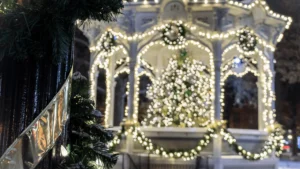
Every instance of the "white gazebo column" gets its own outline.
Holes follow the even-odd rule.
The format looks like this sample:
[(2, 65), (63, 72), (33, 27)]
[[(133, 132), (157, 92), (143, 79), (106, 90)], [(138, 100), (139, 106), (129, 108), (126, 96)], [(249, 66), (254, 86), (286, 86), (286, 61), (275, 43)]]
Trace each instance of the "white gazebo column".
[(137, 42), (133, 41), (135, 42), (131, 42), (130, 47), (129, 55), (130, 57), (129, 70), (130, 68), (129, 79), (129, 83), (128, 100), (127, 102), (128, 106), (128, 114), (127, 121), (128, 119), (131, 123), (134, 120), (133, 117), (135, 105), (136, 107), (134, 100), (135, 102), (135, 90), (139, 90), (135, 88), (136, 78), (138, 77), (135, 77), (137, 72), (136, 73), (137, 59)]
[[(268, 57), (269, 61), (270, 71), (271, 71), (273, 76), (272, 78), (272, 82), (271, 86), (272, 92), (274, 95), (274, 101), (273, 99), (271, 108), (274, 113), (275, 113), (276, 109), (276, 102), (275, 102), (276, 100), (275, 91), (276, 93), (275, 88), (275, 79), (276, 74), (274, 62), (275, 60), (274, 56), (274, 52), (272, 50), (265, 48), (264, 54)], [(278, 168), (279, 163), (279, 159), (276, 157), (275, 152), (276, 151), (273, 151), (272, 158), (277, 159), (278, 163), (277, 161), (276, 168)], [(276, 121), (276, 117), (273, 117), (274, 122)]]
[[(263, 80), (261, 76), (258, 76), (257, 88), (258, 90), (258, 127), (260, 131), (264, 131), (265, 127), (265, 117), (264, 113), (265, 107), (262, 100), (263, 100)], [(258, 71), (259, 75), (265, 74), (264, 73), (264, 64), (260, 57), (258, 57)]]
[(114, 121), (115, 115), (114, 111), (115, 95), (115, 88), (117, 83), (116, 82), (114, 77), (112, 76), (110, 80), (111, 80), (110, 83), (110, 100), (111, 98), (110, 103), (110, 114), (108, 120), (109, 127), (110, 126), (114, 126)]
[[(269, 50), (271, 49), (266, 49), (267, 56), (269, 57), (270, 65), (270, 69), (272, 73), (273, 76), (272, 81), (272, 91), (275, 96), (275, 79), (276, 73), (275, 69), (274, 60), (275, 60), (273, 51)], [(276, 108), (275, 105), (276, 107), (275, 102), (275, 98), (274, 101), (272, 103), (272, 108), (274, 112)]]
[(116, 60), (114, 55), (112, 56), (111, 57), (109, 63), (109, 72), (106, 72), (106, 74), (110, 74), (109, 84), (105, 84), (108, 85), (110, 85), (106, 87), (111, 89), (109, 89), (109, 97), (110, 101), (109, 102), (110, 106), (108, 107), (109, 111), (108, 111), (109, 113), (107, 123), (108, 126), (113, 126), (114, 124), (114, 111), (115, 93), (115, 86), (116, 84), (114, 76), (115, 74), (115, 66)]
[(263, 94), (262, 83), (259, 75), (257, 83), (258, 95), (258, 128), (261, 132), (262, 131), (265, 129), (264, 116), (263, 114), (264, 110), (264, 106), (261, 100), (263, 99)]
[[(134, 124), (134, 116), (133, 118), (135, 103), (135, 90), (139, 90), (135, 88), (136, 76), (137, 56), (137, 42), (134, 41), (130, 43), (129, 55), (130, 59), (129, 67), (130, 71), (129, 76), (129, 87), (127, 103), (128, 109), (128, 115), (126, 120), (123, 125), (123, 128), (124, 126), (126, 130), (133, 126)], [(125, 149), (126, 155), (124, 159), (124, 169), (131, 169), (130, 166), (130, 155), (133, 154), (133, 150), (134, 146), (133, 135), (130, 133), (128, 133), (126, 137), (126, 147)]]
[[(221, 75), (222, 55), (222, 41), (220, 40), (217, 40), (213, 41), (214, 62), (215, 74), (215, 92), (214, 96), (215, 96), (214, 105), (215, 115), (214, 113), (215, 120), (219, 121), (222, 120), (221, 111)], [(222, 158), (222, 137), (218, 136), (220, 137), (215, 138), (213, 144), (213, 161), (214, 169), (223, 169), (223, 165), (221, 160)], [(215, 14), (215, 31), (222, 32), (224, 18), (227, 16), (228, 10), (229, 9), (221, 8), (214, 8)]]
[[(215, 115), (214, 113), (215, 120), (219, 121), (222, 120), (221, 113), (221, 75), (222, 55), (222, 46), (221, 41), (215, 41), (214, 43), (213, 41), (214, 57), (215, 77), (215, 92), (214, 96), (215, 98), (214, 103), (214, 107)], [(223, 169), (223, 166), (221, 162), (222, 152), (222, 137), (218, 136), (220, 137), (214, 138), (213, 147), (214, 167), (214, 169)]]

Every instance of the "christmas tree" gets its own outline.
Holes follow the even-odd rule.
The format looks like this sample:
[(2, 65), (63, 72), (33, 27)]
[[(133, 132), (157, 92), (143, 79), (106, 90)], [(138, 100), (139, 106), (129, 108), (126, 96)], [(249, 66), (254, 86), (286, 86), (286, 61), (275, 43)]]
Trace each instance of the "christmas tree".
[(173, 126), (180, 127), (187, 127), (202, 126), (209, 121), (209, 117), (211, 108), (211, 90), (210, 81), (206, 67), (200, 62), (189, 58), (186, 50), (181, 50), (179, 56), (170, 59), (169, 64), (162, 74), (160, 78), (149, 87), (147, 95), (152, 101), (147, 111), (149, 116), (142, 122), (145, 125), (161, 127)]

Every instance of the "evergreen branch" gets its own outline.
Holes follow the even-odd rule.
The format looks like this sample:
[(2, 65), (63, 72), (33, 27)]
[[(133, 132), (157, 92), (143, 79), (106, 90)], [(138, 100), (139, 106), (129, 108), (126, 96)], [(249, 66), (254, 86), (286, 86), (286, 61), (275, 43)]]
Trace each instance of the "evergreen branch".
[[(115, 19), (117, 14), (120, 14), (120, 10), (123, 7), (122, 0), (31, 0), (30, 3), (22, 4), (23, 6), (19, 5), (13, 0), (2, 0), (0, 9), (3, 11), (4, 15), (0, 17), (2, 21), (0, 27), (0, 36), (1, 34), (0, 43), (0, 58), (6, 56), (10, 56), (17, 58), (25, 59), (30, 56), (43, 57), (46, 53), (50, 56), (53, 56), (53, 62), (56, 63), (62, 62), (68, 54), (74, 32), (75, 21), (79, 20), (94, 19), (104, 21), (111, 21)], [(49, 41), (46, 46), (45, 41)], [(49, 49), (53, 49), (50, 52)]]
[[(71, 126), (71, 135), (70, 139), (71, 151), (69, 157), (65, 162), (61, 164), (61, 168), (68, 169), (98, 169), (100, 164), (97, 163), (100, 159), (102, 168), (108, 169), (112, 168), (116, 164), (117, 158), (117, 154), (111, 153), (107, 147), (107, 143), (111, 141), (114, 137), (111, 131), (107, 131), (104, 127), (99, 124), (103, 117), (99, 111), (94, 110), (94, 105), (93, 101), (89, 100), (89, 96), (87, 93), (86, 86), (90, 86), (86, 78), (81, 76), (79, 73), (75, 73), (75, 75), (73, 79), (72, 94), (73, 97), (71, 101), (71, 114), (70, 118)], [(84, 94), (80, 96), (78, 93)], [(82, 89), (83, 91), (79, 90)]]

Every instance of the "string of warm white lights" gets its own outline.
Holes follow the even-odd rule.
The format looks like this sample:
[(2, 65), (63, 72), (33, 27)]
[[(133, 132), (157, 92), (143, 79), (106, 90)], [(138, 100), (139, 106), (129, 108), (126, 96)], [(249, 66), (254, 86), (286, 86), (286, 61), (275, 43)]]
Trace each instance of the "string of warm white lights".
[(138, 76), (139, 78), (143, 76), (145, 76), (149, 78), (151, 82), (154, 82), (155, 80), (155, 78), (153, 74), (147, 71), (143, 71), (139, 73)]
[[(264, 124), (270, 128), (269, 132), (268, 139), (262, 149), (259, 153), (253, 153), (248, 151), (238, 144), (236, 140), (233, 136), (222, 124), (215, 121), (214, 116), (214, 106), (211, 107), (210, 115), (211, 121), (215, 126), (208, 126), (207, 132), (194, 149), (188, 150), (166, 150), (162, 147), (152, 143), (151, 139), (147, 138), (143, 132), (138, 127), (133, 127), (124, 132), (119, 132), (118, 136), (110, 145), (113, 147), (119, 144), (123, 135), (132, 134), (135, 141), (139, 142), (143, 147), (151, 153), (171, 158), (181, 158), (185, 160), (189, 160), (193, 159), (210, 143), (213, 138), (217, 136), (221, 137), (228, 142), (235, 152), (244, 158), (250, 160), (258, 160), (267, 158), (275, 149), (276, 155), (280, 155), (282, 144), (282, 134), (275, 123), (275, 114), (272, 106), (275, 100), (275, 95), (272, 87), (273, 79), (273, 74), (271, 68), (271, 60), (265, 56), (263, 52), (257, 48), (262, 47), (275, 51), (275, 45), (256, 34), (257, 45), (254, 51), (248, 50), (237, 44), (231, 46), (224, 50), (222, 59), (233, 49), (237, 49), (241, 56), (251, 56), (249, 61), (257, 65), (257, 70), (253, 67), (245, 67), (244, 71), (239, 73), (233, 70), (230, 64), (225, 62), (222, 66), (222, 73), (221, 84), (222, 88), (221, 95), (221, 105), (224, 106), (224, 83), (228, 76), (233, 75), (240, 77), (249, 72), (251, 72), (258, 76), (258, 82), (261, 87), (262, 99), (262, 113)], [(239, 36), (242, 29), (238, 28), (224, 32), (217, 32), (209, 30), (205, 32), (197, 26), (179, 21), (172, 21), (172, 22), (155, 27), (151, 30), (141, 34), (135, 34), (130, 36), (111, 30), (102, 36), (96, 46), (91, 47), (91, 51), (99, 53), (92, 65), (90, 74), (91, 84), (91, 96), (95, 99), (96, 79), (96, 75), (98, 71), (98, 67), (106, 69), (106, 81), (107, 89), (105, 119), (106, 125), (111, 111), (111, 94), (112, 90), (111, 85), (112, 80), (124, 71), (129, 73), (129, 68), (118, 69), (118, 71), (112, 70), (111, 62), (110, 58), (118, 52), (123, 52), (124, 56), (128, 56), (127, 52), (123, 46), (113, 43), (108, 40), (122, 39), (128, 42), (141, 40), (152, 35), (166, 33), (171, 31), (170, 24), (180, 25), (184, 25), (184, 29), (188, 29), (190, 33), (196, 36), (210, 40), (224, 40), (231, 37)], [(201, 43), (196, 41), (186, 40), (184, 35), (180, 33), (181, 40), (178, 40), (178, 32), (175, 32), (175, 39), (166, 34), (170, 38), (166, 40), (163, 35), (161, 40), (151, 42), (141, 49), (137, 56), (137, 63), (135, 68), (134, 104), (133, 121), (137, 123), (138, 114), (139, 90), (140, 77), (144, 75), (148, 76), (152, 82), (157, 81), (149, 71), (143, 70), (141, 73), (139, 70), (142, 66), (154, 72), (158, 70), (154, 67), (152, 67), (142, 58), (153, 46), (158, 45), (168, 48), (170, 50), (176, 50), (185, 48), (189, 45), (193, 45), (207, 52), (210, 59), (210, 65), (206, 65), (209, 73), (211, 77), (208, 86), (212, 89), (211, 93), (215, 93), (214, 85), (215, 81), (215, 75), (213, 55), (210, 49), (201, 45)], [(286, 30), (290, 27), (292, 20), (291, 18), (276, 14), (267, 7), (264, 0), (257, 0), (252, 3), (247, 5), (233, 1), (224, 2), (239, 7), (249, 10), (258, 5), (263, 6), (269, 16), (286, 22)], [(128, 63), (130, 58), (125, 59), (117, 61), (116, 65), (122, 65)], [(278, 36), (277, 42), (281, 41), (283, 34)], [(126, 105), (125, 116), (128, 116), (128, 107)], [(204, 3), (212, 5), (211, 1), (205, 0)], [(170, 39), (176, 40), (176, 44), (170, 43)], [(129, 91), (129, 84), (127, 84), (127, 95)], [(224, 1), (217, 0), (214, 2), (219, 3)], [(255, 31), (249, 28), (250, 32), (254, 33)], [(212, 95), (210, 100), (214, 100), (214, 95)], [(245, 41), (249, 38), (245, 36)]]
[[(241, 2), (239, 2), (235, 0), (194, 0), (191, 2), (198, 3), (202, 3), (206, 5), (212, 5), (217, 4), (219, 3), (232, 5), (237, 7), (245, 9), (250, 10), (259, 5), (261, 5), (266, 11), (268, 15), (274, 18), (279, 19), (283, 21), (287, 22), (286, 27), (288, 30), (292, 22), (292, 19), (293, 18), (282, 15), (276, 13), (270, 9), (265, 0), (255, 0), (251, 3), (249, 4), (245, 4)], [(147, 0), (134, 0), (129, 3), (141, 3), (146, 5), (151, 2)], [(154, 3), (158, 3), (161, 1), (159, 0), (154, 0)], [(129, 2), (125, 0), (124, 0), (125, 4)]]
[[(262, 87), (262, 96), (263, 96), (262, 100), (263, 106), (262, 105), (263, 111), (263, 119), (266, 126), (271, 125), (271, 126), (274, 124), (275, 120), (275, 113), (273, 109), (272, 110), (272, 105), (275, 100), (275, 96), (274, 92), (272, 88), (273, 76), (272, 72), (270, 68), (270, 62), (268, 58), (264, 55), (262, 51), (261, 51), (256, 48), (255, 51), (251, 52), (252, 53), (247, 52), (243, 52), (239, 47), (239, 45), (233, 45), (224, 50), (223, 57), (224, 58), (225, 58), (227, 53), (235, 48), (240, 51), (242, 55), (252, 56), (257, 55), (258, 55), (258, 58), (262, 64), (263, 68), (257, 68), (260, 70), (262, 69), (261, 73), (257, 70), (251, 67), (247, 66), (243, 72), (236, 73), (231, 67), (228, 63), (222, 66), (221, 91), (221, 96), (222, 112), (224, 111), (223, 108), (225, 104), (224, 103), (224, 91), (225, 93), (224, 87), (226, 79), (231, 75), (234, 75), (238, 77), (241, 77), (250, 72), (252, 72), (255, 76), (259, 77), (259, 81), (258, 82)], [(253, 57), (252, 58), (252, 63), (256, 63), (259, 61), (254, 61)]]
[[(136, 34), (132, 36), (128, 36), (111, 30), (107, 33), (112, 36), (107, 36), (103, 35), (95, 46), (90, 49), (94, 52), (100, 52), (92, 66), (91, 73), (91, 97), (95, 99), (96, 77), (95, 77), (98, 67), (98, 66), (107, 70), (106, 85), (107, 85), (106, 112), (105, 121), (107, 125), (108, 114), (110, 114), (111, 94), (111, 81), (114, 77), (118, 76), (119, 72), (114, 73), (114, 71), (110, 70), (110, 57), (120, 50), (123, 50), (124, 55), (128, 56), (126, 51), (123, 46), (112, 45), (107, 39), (121, 38), (130, 41), (142, 40), (145, 37), (159, 33), (170, 31), (170, 23), (156, 27), (152, 30), (142, 34)], [(222, 75), (221, 84), (223, 87), (225, 79), (230, 75), (242, 76), (246, 72), (252, 72), (258, 76), (259, 76), (259, 83), (262, 87), (263, 117), (266, 126), (270, 126), (274, 128), (274, 120), (275, 114), (272, 105), (275, 99), (275, 95), (272, 87), (273, 77), (270, 61), (262, 52), (255, 47), (255, 51), (248, 50), (245, 52), (245, 48), (238, 45), (231, 46), (224, 51), (223, 56), (236, 47), (239, 52), (247, 56), (259, 56), (258, 60), (252, 59), (252, 63), (260, 65), (259, 72), (255, 69), (246, 67), (244, 73), (235, 73), (235, 71), (231, 70), (229, 65), (225, 65), (222, 70)], [(135, 69), (134, 104), (133, 120), (137, 124), (139, 95), (139, 78), (141, 74), (150, 75), (149, 73), (140, 73), (139, 70), (142, 64), (151, 70), (155, 71), (151, 66), (147, 64), (142, 58), (151, 47), (155, 45), (160, 45), (171, 50), (176, 50), (185, 48), (189, 45), (194, 45), (207, 52), (210, 57), (210, 64), (208, 68), (212, 78), (211, 79), (210, 84), (212, 89), (212, 93), (214, 93), (214, 68), (213, 55), (210, 49), (201, 45), (200, 42), (185, 40), (183, 34), (180, 34), (181, 40), (178, 41), (178, 35), (175, 36), (176, 44), (170, 43), (171, 41), (165, 37), (162, 41), (151, 42), (143, 48), (137, 57), (137, 63)], [(195, 34), (210, 40), (212, 39), (221, 40), (237, 35), (239, 36), (241, 29), (232, 30), (222, 33), (210, 31), (205, 32), (197, 31), (197, 26), (186, 24), (184, 24), (185, 27), (190, 29), (190, 31), (199, 32)], [(273, 137), (271, 132), (269, 139), (261, 154), (253, 154), (239, 147), (234, 146), (244, 158), (253, 160), (265, 158), (271, 149), (277, 146), (269, 146), (274, 144), (278, 144), (278, 140), (279, 136)], [(291, 18), (280, 16), (272, 12), (266, 7), (268, 14), (275, 18), (284, 20), (287, 23), (286, 28), (288, 28), (292, 22)], [(274, 45), (267, 42), (264, 39), (257, 36), (257, 43), (261, 45), (274, 51), (275, 49)], [(224, 130), (221, 134), (224, 138), (228, 138), (230, 145), (236, 145), (233, 137)], [(264, 1), (258, 0), (244, 8), (252, 8), (257, 5), (265, 5)], [(211, 116), (211, 121), (214, 122), (214, 109), (212, 105)], [(187, 154), (188, 156), (183, 159), (190, 159), (189, 153), (193, 153), (196, 151), (190, 152), (182, 152), (183, 155)], [(224, 90), (222, 90), (221, 103), (224, 107)], [(173, 21), (172, 23), (176, 25), (182, 25), (183, 21)], [(284, 35), (280, 35), (277, 40), (278, 42)], [(104, 45), (106, 41), (111, 45)], [(127, 106), (125, 114), (129, 111)], [(210, 96), (213, 101), (215, 96)], [(160, 149), (158, 153), (164, 153)], [(238, 3), (234, 3), (234, 5), (239, 5)], [(245, 36), (246, 41), (249, 38)], [(122, 64), (122, 62), (116, 64)]]
[[(261, 77), (265, 80), (261, 80), (265, 83), (268, 81), (269, 85), (264, 85), (263, 90), (264, 96), (263, 100), (264, 104), (267, 108), (270, 108), (275, 98), (275, 96), (272, 90), (271, 91), (272, 77), (272, 73), (269, 69), (270, 67), (270, 63), (267, 58), (263, 57), (262, 58), (265, 64), (265, 66), (264, 70), (267, 70), (268, 76), (263, 76)], [(105, 59), (106, 57), (100, 61), (101, 56), (112, 55), (116, 51), (123, 49), (123, 54), (127, 54), (126, 50), (121, 46), (118, 46), (109, 53), (102, 52), (99, 56), (97, 62), (99, 63), (100, 67), (108, 67), (108, 59)], [(201, 46), (199, 42), (193, 41), (188, 41), (182, 46), (186, 46), (189, 44), (197, 45), (199, 47), (203, 49), (209, 53), (211, 59), (210, 60), (211, 66), (212, 68), (210, 69), (213, 73), (213, 58), (212, 54), (208, 48)], [(157, 42), (152, 42), (144, 48), (138, 56), (138, 64), (136, 65), (140, 65), (140, 64), (139, 59), (140, 61), (141, 56), (147, 52), (151, 46), (156, 45), (160, 45), (165, 46), (165, 43), (162, 41), (155, 41)], [(263, 115), (264, 113), (264, 118), (263, 118), (266, 123), (270, 120), (271, 125), (274, 121), (274, 111), (270, 109), (265, 109)], [(137, 122), (138, 106), (137, 107), (138, 99), (138, 90), (136, 93), (135, 101), (134, 116), (135, 122)], [(109, 105), (107, 105), (106, 113), (109, 113), (109, 109), (110, 97), (110, 92), (108, 92), (107, 101), (105, 102)], [(94, 78), (91, 78), (91, 83), (92, 81), (91, 86), (92, 90), (96, 89), (95, 88), (95, 85)], [(176, 46), (168, 46), (169, 49), (174, 50), (175, 50), (182, 47), (180, 46), (181, 47)], [(107, 84), (110, 84), (110, 74), (111, 73), (107, 72)], [(95, 66), (93, 66), (91, 70), (91, 77), (93, 77), (95, 72)], [(139, 86), (139, 81), (137, 77), (136, 79), (136, 84), (135, 88)], [(243, 53), (246, 55), (253, 55), (253, 51), (248, 53)], [(212, 110), (211, 117), (212, 122), (214, 120), (213, 116), (213, 112)], [(213, 84), (215, 80), (211, 79), (211, 84)], [(93, 96), (94, 92), (93, 91), (91, 92), (92, 98)], [(230, 51), (226, 49), (224, 53)], [(136, 72), (138, 72), (137, 69), (140, 67), (136, 67)], [(232, 47), (228, 48), (228, 49), (232, 50)], [(240, 52), (242, 50), (238, 48)], [(262, 54), (262, 52), (259, 53)]]
[[(110, 29), (108, 31), (112, 33), (116, 38), (121, 38), (130, 41), (134, 41), (144, 39), (145, 37), (159, 33), (167, 27), (170, 25), (168, 24), (162, 24), (164, 25), (154, 27), (153, 30), (146, 32), (142, 34), (136, 34), (132, 36), (128, 36), (120, 32), (116, 32)], [(231, 30), (227, 32), (220, 33), (212, 31), (203, 32), (201, 31), (198, 32), (198, 35), (207, 39), (211, 40), (215, 40), (215, 39), (219, 40), (226, 39), (230, 37), (238, 35), (238, 33), (240, 30), (239, 28), (235, 30)], [(258, 36), (257, 37), (257, 43), (272, 50), (273, 51), (275, 51), (275, 46), (272, 44), (270, 44), (263, 39)], [(188, 23), (184, 24), (185, 28), (190, 28), (190, 31), (193, 31), (197, 29), (197, 28), (198, 27), (191, 24), (186, 24)], [(101, 49), (100, 44), (102, 43), (100, 43), (95, 46), (90, 48), (91, 51), (100, 51)], [(182, 21), (178, 21), (174, 22), (175, 21), (171, 22), (177, 24), (181, 24), (183, 23)], [(184, 46), (178, 45), (177, 44), (177, 49), (182, 48), (184, 48)], [(282, 39), (283, 34), (278, 37)], [(252, 31), (251, 28), (247, 28)], [(280, 42), (279, 39), (276, 41)]]
[[(104, 69), (106, 72), (106, 98), (105, 105), (106, 103), (105, 114), (105, 118), (104, 120), (105, 124), (108, 124), (108, 119), (110, 114), (111, 104), (111, 88), (112, 76), (116, 76), (118, 75), (111, 70), (110, 69), (110, 64), (114, 64), (110, 62), (110, 57), (114, 55), (117, 52), (122, 51), (125, 56), (128, 56), (127, 52), (123, 46), (112, 46), (111, 49), (106, 52), (106, 50), (102, 50), (95, 58), (93, 63), (90, 69), (90, 96), (92, 100), (96, 101), (96, 95), (97, 87), (98, 69)], [(117, 63), (123, 62), (124, 60), (120, 59)], [(127, 59), (124, 61), (128, 61), (128, 59)], [(105, 35), (102, 36), (105, 37)]]
[(268, 158), (275, 150), (276, 156), (280, 156), (282, 152), (283, 142), (282, 131), (279, 125), (274, 128), (268, 128), (270, 134), (267, 140), (259, 153), (253, 153), (248, 151), (238, 144), (237, 141), (229, 131), (224, 127), (225, 123), (224, 121), (218, 122), (217, 121), (207, 127), (207, 131), (204, 135), (200, 140), (195, 148), (188, 150), (167, 150), (164, 148), (153, 143), (151, 139), (147, 138), (140, 128), (135, 126), (131, 127), (127, 130), (120, 130), (112, 142), (109, 143), (109, 147), (112, 149), (116, 148), (116, 146), (120, 144), (122, 139), (124, 135), (126, 136), (129, 134), (133, 136), (133, 140), (138, 143), (147, 151), (151, 154), (158, 155), (167, 158), (176, 158), (176, 159), (180, 158), (184, 160), (191, 160), (196, 158), (201, 152), (212, 140), (214, 138), (219, 136), (222, 137), (237, 154), (242, 156), (245, 159), (254, 161), (258, 160), (262, 160)]
[(186, 32), (185, 28), (182, 22), (172, 22), (170, 23), (165, 25), (164, 29), (162, 31), (162, 38), (167, 45), (171, 45), (175, 46), (183, 44), (186, 40), (185, 36)]
[[(199, 31), (199, 33), (198, 33), (200, 36), (210, 40), (222, 40), (235, 36), (239, 35), (239, 33), (241, 30), (242, 29), (238, 28), (234, 30), (228, 30), (230, 31), (220, 33), (216, 32), (206, 31), (208, 32)], [(256, 38), (258, 44), (259, 44), (267, 48), (271, 49), (271, 51), (275, 51), (275, 47), (274, 45), (269, 43), (263, 39), (258, 36)], [(248, 30), (254, 33), (254, 32), (251, 28), (247, 28), (250, 29)], [(282, 40), (276, 40), (279, 42)], [(193, 28), (196, 29), (196, 28), (197, 27)], [(279, 35), (282, 36), (284, 35)]]
[(239, 39), (238, 44), (241, 49), (246, 52), (250, 52), (255, 50), (257, 43), (257, 37), (254, 33), (253, 31), (248, 28), (242, 28), (244, 29), (240, 29), (237, 33), (238, 39), (238, 41)]
[(213, 137), (216, 137), (216, 133), (219, 133), (221, 126), (225, 124), (222, 122), (216, 122), (216, 123), (209, 125), (207, 131), (201, 139), (200, 139), (196, 148), (189, 150), (165, 150), (163, 147), (153, 144), (151, 139), (147, 138), (140, 128), (135, 126), (131, 127), (127, 130), (122, 130), (125, 132), (119, 131), (118, 133), (115, 137), (113, 141), (109, 143), (109, 148), (113, 149), (118, 145), (119, 145), (124, 134), (125, 136), (129, 134), (133, 135), (133, 140), (136, 142), (140, 143), (145, 150), (149, 151), (149, 153), (162, 156), (168, 158), (181, 158), (184, 160), (191, 160), (195, 158), (211, 141)]
[[(282, 20), (282, 21), (286, 22), (286, 24), (285, 28), (288, 30), (292, 22), (292, 18), (291, 17), (287, 17), (283, 15), (277, 14), (271, 10), (270, 9), (267, 5), (265, 1), (266, 0), (255, 0), (252, 4), (246, 5), (242, 3), (234, 1), (228, 1), (229, 4), (233, 5), (247, 9), (251, 9), (257, 5), (261, 5), (267, 12), (271, 17)], [(108, 30), (117, 38), (122, 38), (126, 40), (131, 41), (140, 40), (148, 36), (155, 34), (164, 30), (167, 29), (170, 24), (169, 23), (167, 24), (162, 24), (164, 25), (154, 27), (153, 29), (142, 34), (135, 34), (132, 36), (128, 36), (119, 32), (116, 32), (112, 30)], [(197, 34), (208, 39), (225, 39), (231, 36), (233, 36), (237, 34), (237, 32), (241, 29), (237, 28), (239, 29), (227, 31), (229, 32), (220, 33), (212, 31), (203, 32), (201, 31)], [(258, 37), (258, 43), (264, 46), (270, 48), (273, 52), (275, 49), (274, 44), (270, 44), (261, 38)], [(197, 26), (190, 24), (184, 24), (184, 26), (188, 28), (192, 31), (197, 29)], [(92, 52), (94, 50), (100, 50), (99, 48), (99, 44), (95, 45), (97, 46), (91, 48)], [(280, 42), (284, 34), (280, 34), (278, 37), (277, 42)], [(177, 24), (181, 24), (184, 22), (180, 21), (172, 21), (172, 23)]]

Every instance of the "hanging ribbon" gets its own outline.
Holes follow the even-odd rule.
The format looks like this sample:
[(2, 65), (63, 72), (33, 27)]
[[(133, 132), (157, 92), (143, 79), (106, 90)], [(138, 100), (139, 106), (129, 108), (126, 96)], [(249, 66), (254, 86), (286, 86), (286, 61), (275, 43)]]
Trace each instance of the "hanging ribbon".
[(69, 105), (72, 73), (72, 69), (66, 81), (60, 90), (47, 106), (40, 114), (21, 134), (12, 144), (5, 152), (0, 159), (0, 169), (33, 169), (40, 162), (50, 149), (54, 146), (57, 139), (60, 135), (68, 119), (69, 113)]

